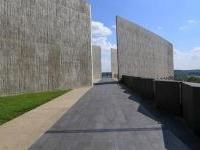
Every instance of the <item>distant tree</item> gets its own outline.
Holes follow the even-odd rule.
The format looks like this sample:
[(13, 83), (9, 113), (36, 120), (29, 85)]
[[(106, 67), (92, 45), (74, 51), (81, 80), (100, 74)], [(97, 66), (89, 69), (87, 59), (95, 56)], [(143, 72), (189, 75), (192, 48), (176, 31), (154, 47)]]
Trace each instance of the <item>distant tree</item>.
[(175, 70), (174, 75), (175, 80), (182, 81), (186, 81), (187, 79), (187, 74), (183, 71), (179, 70)]
[(187, 81), (189, 82), (200, 83), (200, 77), (188, 77)]

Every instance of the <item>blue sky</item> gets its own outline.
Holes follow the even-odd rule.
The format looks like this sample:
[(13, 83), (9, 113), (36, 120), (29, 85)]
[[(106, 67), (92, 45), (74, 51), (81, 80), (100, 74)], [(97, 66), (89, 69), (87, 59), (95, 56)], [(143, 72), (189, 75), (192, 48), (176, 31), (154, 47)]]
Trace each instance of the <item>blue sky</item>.
[(112, 0), (90, 0), (89, 2), (92, 6), (92, 19), (93, 43), (96, 44), (101, 45), (103, 50), (102, 53), (102, 67), (103, 71), (110, 71), (110, 53), (109, 49), (112, 47), (116, 48), (116, 44), (115, 21), (116, 15), (121, 16), (142, 26), (158, 34), (173, 43), (174, 47), (174, 61), (175, 69), (200, 69), (200, 0)]

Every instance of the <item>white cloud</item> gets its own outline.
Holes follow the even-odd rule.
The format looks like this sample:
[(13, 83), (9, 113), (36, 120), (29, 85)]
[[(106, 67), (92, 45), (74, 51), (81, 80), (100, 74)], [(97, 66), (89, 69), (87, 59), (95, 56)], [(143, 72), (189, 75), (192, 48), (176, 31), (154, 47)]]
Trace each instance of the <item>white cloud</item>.
[(112, 29), (116, 30), (116, 25), (112, 25)]
[(187, 23), (192, 24), (198, 23), (199, 22), (193, 19), (189, 19), (188, 21), (187, 19)]
[(104, 50), (110, 50), (112, 48), (116, 48), (117, 47), (116, 44), (111, 43), (108, 39), (107, 37), (96, 37), (92, 39), (92, 43), (93, 45), (97, 45), (102, 46), (100, 47)]
[(162, 26), (158, 26), (157, 29), (159, 30), (163, 30), (163, 27)]
[(93, 45), (97, 45), (101, 46), (102, 50), (102, 71), (105, 72), (110, 72), (111, 70), (111, 48), (115, 48), (117, 47), (115, 43), (112, 43), (109, 39), (109, 37), (113, 35), (112, 29), (113, 27), (110, 28), (104, 25), (104, 23), (96, 21), (92, 21), (92, 43)]
[(185, 25), (180, 26), (179, 29), (179, 30), (184, 31), (190, 30), (191, 29), (199, 25), (200, 23), (200, 21), (199, 21), (192, 19), (188, 19), (185, 24)]
[(111, 29), (110, 29), (103, 24), (103, 23), (95, 21), (92, 21), (92, 35), (95, 36), (108, 36), (112, 35), (112, 33)]
[(183, 51), (175, 49), (174, 52), (174, 61), (175, 69), (185, 70), (192, 69), (200, 69), (200, 47), (196, 47), (191, 50), (187, 51)]
[(115, 48), (117, 47), (115, 43), (110, 42), (108, 38), (113, 34), (112, 30), (108, 27), (103, 24), (103, 23), (96, 21), (92, 21), (92, 43), (93, 45), (97, 45), (101, 46), (103, 50), (110, 50), (111, 48)]
[(184, 31), (189, 29), (189, 26), (185, 25), (182, 26), (181, 27), (180, 25), (179, 30)]

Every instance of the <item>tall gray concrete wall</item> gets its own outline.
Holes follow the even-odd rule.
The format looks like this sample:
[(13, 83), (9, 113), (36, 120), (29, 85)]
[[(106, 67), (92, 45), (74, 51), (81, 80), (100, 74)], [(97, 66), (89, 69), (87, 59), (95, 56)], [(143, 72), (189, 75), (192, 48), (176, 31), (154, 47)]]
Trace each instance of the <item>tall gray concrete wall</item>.
[(153, 78), (158, 79), (173, 78), (174, 74), (173, 65), (173, 45), (159, 36), (139, 26), (120, 17), (117, 17), (117, 34), (118, 54), (119, 72), (119, 76), (126, 75), (141, 77)]
[(70, 88), (82, 86), (91, 85), (92, 81), (91, 46), (90, 8), (86, 3), (80, 0), (0, 0), (0, 94), (10, 94), (23, 92), (42, 91), (50, 90), (60, 88)]
[(92, 46), (93, 63), (93, 77), (94, 81), (97, 80), (101, 79), (102, 74), (100, 73), (102, 73), (101, 66), (101, 47), (97, 46)]
[(118, 62), (117, 53), (117, 49), (111, 49), (111, 65), (112, 77), (114, 78), (118, 78)]

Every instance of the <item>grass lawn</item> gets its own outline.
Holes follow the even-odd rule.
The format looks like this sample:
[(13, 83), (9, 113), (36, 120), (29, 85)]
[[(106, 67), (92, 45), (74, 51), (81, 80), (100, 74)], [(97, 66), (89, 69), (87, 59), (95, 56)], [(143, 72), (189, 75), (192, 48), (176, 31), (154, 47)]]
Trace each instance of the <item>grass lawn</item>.
[(31, 93), (19, 95), (14, 96), (10, 96), (0, 97), (0, 125), (6, 122), (23, 114), (26, 112), (31, 110), (43, 104), (48, 102), (53, 99), (64, 94), (70, 90), (57, 90), (55, 91), (44, 92), (36, 93)]

